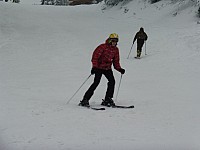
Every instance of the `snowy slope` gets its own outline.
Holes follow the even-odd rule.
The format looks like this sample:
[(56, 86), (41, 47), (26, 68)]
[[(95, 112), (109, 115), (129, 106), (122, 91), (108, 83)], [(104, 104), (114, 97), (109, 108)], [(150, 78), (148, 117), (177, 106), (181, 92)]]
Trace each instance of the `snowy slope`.
[[(0, 130), (0, 150), (84, 150), (100, 150), (104, 149), (115, 150), (123, 149), (128, 150), (199, 150), (200, 128), (199, 111), (200, 62), (199, 58), (200, 52), (200, 25), (196, 24), (193, 7), (182, 9), (174, 16), (178, 9), (178, 5), (164, 2), (151, 5), (135, 1), (126, 6), (101, 11), (102, 4), (86, 6), (66, 7), (31, 5), (33, 1), (25, 2), (20, 4), (0, 2)], [(68, 105), (66, 103), (83, 82), (90, 75), (91, 63), (91, 55), (96, 46), (104, 42), (112, 31), (118, 33), (120, 37), (119, 45), (121, 57), (121, 65), (126, 69), (126, 73), (123, 77), (118, 97), (117, 104), (125, 105), (134, 104), (136, 109), (129, 110), (113, 109), (109, 108), (104, 111), (98, 112), (92, 110), (81, 108), (77, 106), (83, 95), (93, 80), (93, 75), (75, 96)], [(136, 45), (134, 45), (129, 59), (127, 59), (134, 35), (142, 25), (149, 36), (146, 46), (147, 55), (142, 54), (142, 59), (135, 60)], [(98, 106), (104, 96), (107, 82), (104, 77), (101, 82), (90, 102), (91, 105)], [(114, 70), (116, 81), (116, 90), (118, 87), (120, 74)], [(125, 8), (130, 10), (124, 13)]]

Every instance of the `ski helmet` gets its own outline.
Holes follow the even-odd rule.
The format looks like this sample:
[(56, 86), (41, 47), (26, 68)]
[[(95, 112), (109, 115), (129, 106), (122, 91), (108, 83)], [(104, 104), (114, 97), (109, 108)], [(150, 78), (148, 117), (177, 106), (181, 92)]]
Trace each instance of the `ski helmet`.
[(117, 41), (118, 43), (119, 38), (118, 34), (114, 33), (112, 33), (111, 35), (110, 33), (109, 39), (112, 40), (112, 39)]

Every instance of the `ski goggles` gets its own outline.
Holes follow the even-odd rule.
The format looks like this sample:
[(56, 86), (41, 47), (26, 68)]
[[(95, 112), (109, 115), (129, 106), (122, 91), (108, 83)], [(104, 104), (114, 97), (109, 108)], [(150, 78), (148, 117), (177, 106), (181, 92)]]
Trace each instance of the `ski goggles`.
[(116, 42), (117, 44), (118, 40), (117, 38), (111, 38), (110, 41), (112, 42)]

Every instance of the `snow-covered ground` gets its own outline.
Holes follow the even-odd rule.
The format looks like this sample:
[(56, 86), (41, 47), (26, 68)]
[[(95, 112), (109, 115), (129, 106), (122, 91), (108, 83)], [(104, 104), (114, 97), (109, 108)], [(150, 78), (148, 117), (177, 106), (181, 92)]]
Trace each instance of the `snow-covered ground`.
[[(86, 6), (67, 7), (32, 5), (40, 3), (31, 0), (21, 0), (20, 4), (0, 2), (0, 150), (123, 150), (200, 150), (199, 140), (200, 136), (199, 102), (200, 74), (200, 26), (194, 16), (194, 7), (182, 7), (177, 4), (173, 5), (166, 1), (152, 5), (135, 1), (126, 6), (101, 11), (102, 4)], [(91, 64), (91, 55), (96, 46), (104, 42), (109, 34), (114, 32), (118, 33), (120, 37), (118, 45), (121, 57), (121, 65), (127, 72), (123, 75), (119, 93), (116, 103), (122, 105), (134, 104), (136, 108), (129, 110), (108, 108), (104, 111), (98, 111), (82, 108), (77, 106), (84, 93), (93, 81), (93, 75), (70, 102), (65, 104), (90, 74)], [(142, 25), (149, 37), (146, 46), (147, 55), (142, 54), (142, 59), (138, 60), (134, 59), (136, 52), (136, 45), (133, 46), (129, 60), (127, 57), (131, 47), (133, 37)], [(103, 77), (101, 83), (89, 103), (93, 106), (99, 106), (106, 90), (107, 82)], [(116, 81), (116, 91), (119, 84), (120, 74), (114, 70)]]

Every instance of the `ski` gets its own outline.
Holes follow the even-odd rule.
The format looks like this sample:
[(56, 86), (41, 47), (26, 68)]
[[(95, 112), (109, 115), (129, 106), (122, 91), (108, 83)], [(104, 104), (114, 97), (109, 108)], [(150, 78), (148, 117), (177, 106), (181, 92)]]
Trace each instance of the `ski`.
[[(127, 109), (134, 108), (134, 105), (124, 106), (126, 105), (116, 105), (116, 104), (113, 106), (112, 107), (109, 103), (109, 105), (102, 105), (102, 106), (114, 108), (122, 108)], [(102, 99), (103, 102), (106, 100)]]
[(98, 107), (100, 108), (94, 107), (88, 107), (89, 109), (96, 110), (105, 110), (105, 108), (103, 107)]
[[(131, 108), (134, 108), (134, 105), (124, 106), (125, 105), (105, 106), (105, 107), (110, 107), (110, 108), (123, 108), (123, 109), (131, 109)], [(104, 106), (104, 105), (103, 105)]]
[(101, 105), (105, 107), (99, 107), (87, 106), (83, 106), (79, 105), (79, 106), (84, 107), (90, 109), (99, 111), (97, 110), (106, 110), (105, 106), (106, 107), (115, 108), (130, 109), (134, 108), (134, 105), (125, 106), (123, 105), (107, 106)]
[[(104, 107), (81, 106), (81, 107), (85, 107), (85, 108), (92, 109), (92, 110), (105, 110), (105, 108)], [(79, 105), (80, 106), (80, 105)]]
[(112, 108), (122, 108), (127, 109), (134, 108), (134, 105), (127, 106), (119, 105), (114, 105), (116, 106), (112, 106)]

